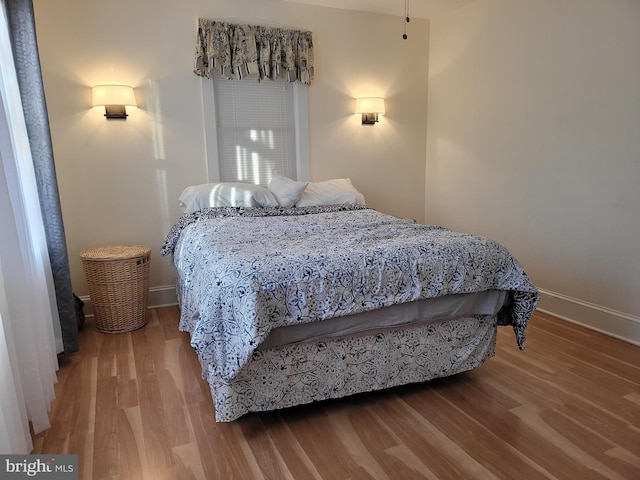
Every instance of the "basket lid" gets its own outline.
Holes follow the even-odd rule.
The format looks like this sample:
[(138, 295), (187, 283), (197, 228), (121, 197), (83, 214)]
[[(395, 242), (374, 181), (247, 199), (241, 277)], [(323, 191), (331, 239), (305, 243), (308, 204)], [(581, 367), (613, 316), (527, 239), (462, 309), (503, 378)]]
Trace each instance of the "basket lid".
[(151, 251), (150, 247), (141, 245), (114, 245), (110, 246), (103, 246), (84, 250), (79, 253), (80, 257), (85, 260), (91, 260), (102, 261), (124, 259), (135, 258), (149, 255)]

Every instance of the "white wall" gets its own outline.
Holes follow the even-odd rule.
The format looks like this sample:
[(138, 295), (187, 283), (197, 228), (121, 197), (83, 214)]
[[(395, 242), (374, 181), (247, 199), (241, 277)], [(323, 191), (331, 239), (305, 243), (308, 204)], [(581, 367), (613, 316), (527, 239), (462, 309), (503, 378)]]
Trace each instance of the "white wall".
[[(410, 41), (402, 41), (402, 18), (293, 4), (277, 0), (181, 0), (34, 0), (39, 46), (72, 273), (73, 288), (79, 296), (88, 294), (78, 254), (82, 249), (106, 244), (141, 243), (152, 246), (151, 302), (162, 303), (174, 285), (174, 271), (168, 258), (161, 258), (158, 251), (173, 222), (180, 216), (176, 200), (185, 186), (206, 181), (201, 79), (192, 73), (197, 19), (203, 17), (312, 30), (315, 39), (316, 77), (309, 90), (310, 176), (312, 181), (347, 176), (364, 193), (369, 205), (384, 212), (424, 220), (424, 189), (429, 22), (412, 19)], [(135, 87), (141, 108), (131, 110), (126, 121), (107, 121), (99, 108), (90, 109), (90, 87), (98, 83), (127, 83)], [(384, 95), (388, 113), (376, 126), (361, 126), (359, 117), (352, 114), (355, 95)]]
[(634, 0), (479, 0), (470, 6), (431, 20), (426, 205), (427, 221), (492, 237), (509, 247), (544, 294), (541, 307), (562, 316), (640, 343), (640, 187), (640, 1)]

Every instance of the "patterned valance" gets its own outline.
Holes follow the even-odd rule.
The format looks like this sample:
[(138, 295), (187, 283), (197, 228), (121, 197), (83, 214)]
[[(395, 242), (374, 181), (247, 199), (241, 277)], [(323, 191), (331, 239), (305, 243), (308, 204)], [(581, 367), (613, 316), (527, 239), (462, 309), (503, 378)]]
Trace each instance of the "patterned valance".
[(312, 36), (311, 32), (268, 27), (233, 24), (206, 19), (199, 19), (194, 72), (198, 75), (210, 78), (214, 70), (225, 77), (239, 79), (249, 75), (257, 75), (260, 80), (267, 78), (272, 79), (283, 78), (291, 82), (298, 80), (305, 84), (310, 84), (314, 73), (314, 58)]

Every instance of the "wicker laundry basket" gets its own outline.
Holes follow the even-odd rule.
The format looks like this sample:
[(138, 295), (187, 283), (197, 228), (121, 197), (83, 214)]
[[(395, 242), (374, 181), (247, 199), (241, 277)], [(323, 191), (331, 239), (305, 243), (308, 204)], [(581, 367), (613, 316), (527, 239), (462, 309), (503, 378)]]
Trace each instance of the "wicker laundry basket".
[(119, 333), (131, 331), (143, 327), (147, 322), (147, 308), (149, 288), (150, 255), (151, 251), (150, 247), (139, 245), (116, 245), (83, 250), (80, 254), (85, 275), (88, 284), (90, 297), (94, 310), (96, 329), (101, 332), (108, 333)]

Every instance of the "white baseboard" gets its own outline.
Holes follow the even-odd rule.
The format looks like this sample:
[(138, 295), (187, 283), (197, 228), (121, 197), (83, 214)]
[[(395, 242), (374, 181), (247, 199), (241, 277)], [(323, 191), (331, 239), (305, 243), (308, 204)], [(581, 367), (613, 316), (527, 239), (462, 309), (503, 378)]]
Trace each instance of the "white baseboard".
[(149, 293), (149, 307), (158, 307), (169, 306), (178, 304), (175, 287), (172, 285), (169, 286), (151, 287)]
[(638, 317), (567, 296), (539, 288), (541, 298), (537, 309), (542, 312), (547, 313), (563, 320), (568, 321), (636, 345), (640, 345), (640, 318)]
[[(148, 307), (151, 308), (162, 307), (166, 306), (177, 305), (177, 298), (175, 288), (173, 285), (167, 286), (151, 287), (149, 290)], [(80, 299), (85, 303), (84, 308), (85, 315), (93, 315), (93, 309), (90, 298), (87, 294), (86, 296), (81, 296)]]

